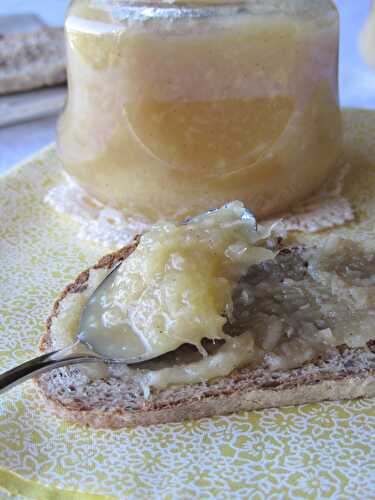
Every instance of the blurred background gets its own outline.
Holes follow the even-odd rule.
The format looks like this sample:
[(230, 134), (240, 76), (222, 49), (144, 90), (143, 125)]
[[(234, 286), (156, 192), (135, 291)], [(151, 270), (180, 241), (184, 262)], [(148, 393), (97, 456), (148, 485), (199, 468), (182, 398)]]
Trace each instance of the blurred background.
[[(4, 171), (54, 140), (57, 115), (56, 110), (62, 107), (65, 89), (61, 82), (61, 68), (54, 68), (53, 82), (58, 85), (50, 91), (38, 91), (10, 97), (6, 96), (0, 97), (0, 172)], [(375, 62), (375, 35), (371, 38), (369, 31), (365, 26), (371, 12), (371, 0), (334, 0), (340, 12), (341, 24), (340, 72), (340, 100), (342, 106), (358, 107), (375, 109), (375, 65), (371, 68), (371, 60)], [(0, 16), (10, 16), (16, 14), (33, 14), (40, 17), (42, 22), (51, 28), (63, 26), (64, 14), (70, 0), (0, 0)], [(12, 30), (12, 21), (8, 18), (0, 18), (0, 63), (1, 59), (2, 43), (4, 48), (4, 40), (3, 31)], [(59, 54), (59, 32), (53, 30), (47, 34), (56, 42), (56, 54)], [(29, 113), (28, 122), (18, 123), (20, 113), (24, 118)], [(38, 20), (30, 20), (30, 29), (35, 29)], [(44, 118), (32, 119), (45, 114), (50, 115)], [(373, 21), (375, 32), (375, 13)], [(1, 87), (1, 68), (0, 70), (0, 89)]]

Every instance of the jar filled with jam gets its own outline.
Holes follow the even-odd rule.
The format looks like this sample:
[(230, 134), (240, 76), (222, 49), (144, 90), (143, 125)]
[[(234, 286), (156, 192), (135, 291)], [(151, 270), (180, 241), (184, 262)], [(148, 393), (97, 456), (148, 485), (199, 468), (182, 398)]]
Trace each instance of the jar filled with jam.
[(73, 0), (66, 18), (69, 94), (67, 105), (59, 123), (58, 133), (59, 151), (65, 170), (92, 196), (104, 203), (150, 220), (182, 218), (239, 198), (260, 218), (279, 213), (317, 190), (336, 164), (341, 142), (341, 123), (337, 87), (338, 43), (338, 12), (330, 0), (191, 0), (181, 1)]

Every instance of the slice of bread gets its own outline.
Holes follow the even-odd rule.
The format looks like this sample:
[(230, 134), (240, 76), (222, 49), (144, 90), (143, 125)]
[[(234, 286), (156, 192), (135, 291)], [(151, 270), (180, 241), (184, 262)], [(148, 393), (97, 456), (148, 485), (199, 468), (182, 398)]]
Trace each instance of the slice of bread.
[[(271, 372), (264, 366), (253, 368), (247, 367), (236, 370), (226, 377), (218, 378), (206, 383), (169, 387), (154, 393), (146, 400), (139, 385), (130, 377), (126, 380), (113, 377), (106, 379), (91, 379), (77, 366), (55, 370), (40, 377), (36, 382), (41, 392), (56, 414), (71, 422), (101, 428), (119, 428), (127, 426), (156, 424), (224, 414), (239, 411), (275, 407), (328, 400), (349, 399), (367, 396), (375, 396), (375, 341), (370, 341), (365, 348), (329, 347), (323, 355), (299, 368), (281, 372)], [(40, 343), (40, 351), (45, 352), (54, 349), (51, 331), (53, 320), (59, 316), (61, 303), (68, 295), (81, 293), (87, 288), (90, 274), (99, 269), (110, 269), (117, 263), (128, 257), (138, 244), (137, 238), (133, 244), (102, 258), (95, 266), (79, 275), (76, 280), (65, 289), (55, 303), (52, 314), (47, 322), (47, 330)]]
[(43, 26), (36, 30), (23, 32), (22, 30), (3, 34), (0, 38), (0, 95), (23, 91), (61, 84), (66, 82), (66, 66), (64, 30), (60, 28), (51, 28)]
[[(44, 375), (36, 381), (41, 392), (53, 411), (65, 419), (78, 424), (113, 428), (161, 423), (248, 410), (321, 401), (375, 396), (375, 342), (371, 341), (363, 349), (355, 349), (344, 346), (327, 349), (324, 356), (297, 369), (276, 373), (270, 372), (261, 366), (254, 370), (249, 367), (237, 370), (229, 376), (206, 383), (167, 388), (151, 395), (150, 399), (145, 399), (142, 391), (134, 381), (111, 378), (106, 380), (90, 380), (78, 366), (59, 370)], [(355, 221), (329, 231), (314, 233), (294, 232), (288, 244), (304, 246), (321, 246), (330, 233), (365, 245), (375, 255), (375, 115), (373, 111), (359, 110), (345, 110), (343, 114), (344, 126), (343, 161), (352, 165), (343, 183), (343, 194), (355, 211)], [(136, 240), (134, 244), (104, 258), (95, 266), (78, 277), (75, 282), (67, 287), (56, 302), (40, 345), (42, 352), (54, 349), (51, 332), (53, 319), (59, 316), (60, 305), (65, 298), (77, 293), (82, 293), (87, 286), (90, 274), (98, 268), (109, 269), (117, 262), (127, 257), (136, 245)]]

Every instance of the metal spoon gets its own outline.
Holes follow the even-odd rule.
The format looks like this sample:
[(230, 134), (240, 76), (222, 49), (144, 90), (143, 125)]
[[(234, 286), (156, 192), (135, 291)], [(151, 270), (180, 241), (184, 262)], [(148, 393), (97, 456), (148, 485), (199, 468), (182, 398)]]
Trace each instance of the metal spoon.
[[(65, 348), (48, 353), (35, 358), (3, 373), (0, 377), (0, 395), (22, 382), (30, 378), (60, 367), (82, 363), (103, 363), (108, 365), (113, 364), (134, 364), (155, 358), (157, 356), (147, 353), (138, 357), (115, 359), (110, 359), (102, 355), (98, 352), (94, 352), (91, 345), (84, 342), (80, 336), (81, 327), (77, 335), (77, 341)], [(108, 281), (113, 279), (115, 274), (122, 262), (119, 262), (94, 291), (84, 308), (81, 315), (81, 320), (88, 311), (91, 300)], [(256, 226), (256, 221), (254, 215), (246, 207), (241, 216), (241, 220), (251, 221)], [(186, 219), (179, 224), (184, 225), (194, 222), (197, 218), (217, 211), (219, 209), (212, 209), (200, 215)], [(84, 346), (89, 348), (91, 352), (80, 353), (78, 348)]]

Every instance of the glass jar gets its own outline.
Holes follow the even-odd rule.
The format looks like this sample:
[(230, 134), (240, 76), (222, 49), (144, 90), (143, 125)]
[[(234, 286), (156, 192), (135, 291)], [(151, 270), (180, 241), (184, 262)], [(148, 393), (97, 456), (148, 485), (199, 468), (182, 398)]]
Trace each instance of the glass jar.
[(338, 42), (338, 14), (330, 0), (205, 0), (167, 1), (73, 0), (66, 18), (69, 94), (67, 105), (58, 127), (59, 150), (66, 171), (91, 195), (105, 203), (153, 220), (182, 217), (221, 205), (230, 200), (240, 199), (261, 218), (282, 211), (316, 190), (335, 165), (340, 148), (341, 133), (337, 91)]

